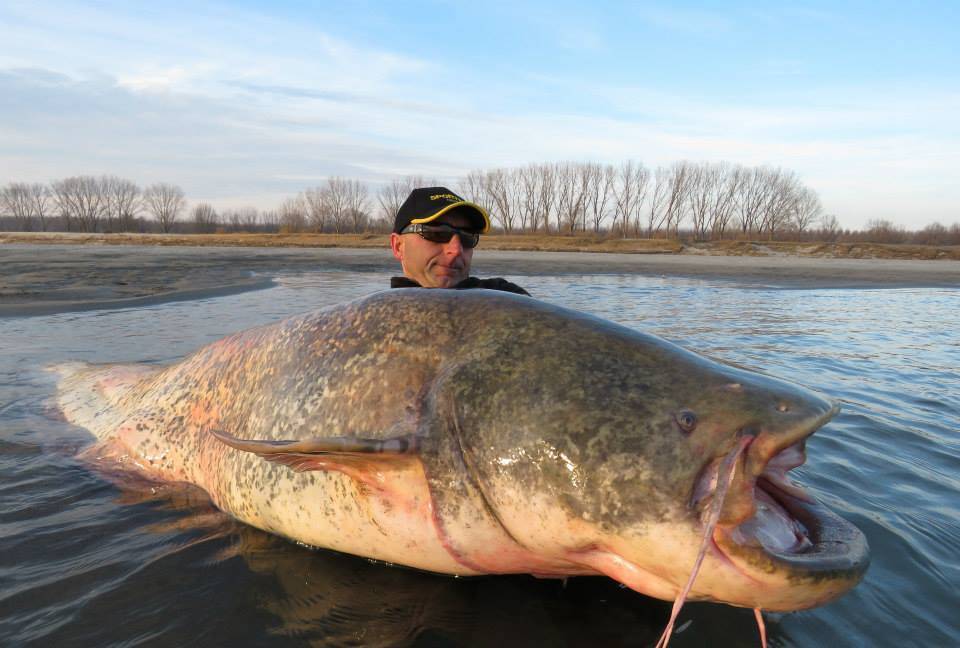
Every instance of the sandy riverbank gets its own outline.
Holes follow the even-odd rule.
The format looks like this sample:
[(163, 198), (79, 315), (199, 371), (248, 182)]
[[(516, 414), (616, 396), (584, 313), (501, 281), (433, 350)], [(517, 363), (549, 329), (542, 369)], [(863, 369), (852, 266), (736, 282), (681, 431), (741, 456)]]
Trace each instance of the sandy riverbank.
[[(871, 243), (726, 240), (710, 241), (683, 241), (672, 239), (619, 238), (614, 236), (579, 233), (574, 235), (516, 234), (495, 233), (483, 236), (482, 247), (486, 250), (555, 252), (589, 252), (635, 254), (750, 256), (791, 256), (821, 258), (949, 260), (960, 261), (960, 245), (928, 245)], [(199, 234), (38, 232), (0, 232), (0, 245), (9, 243), (32, 244), (77, 244), (119, 246), (133, 245), (207, 247), (322, 248), (386, 249), (389, 245), (389, 235), (372, 233), (355, 234), (307, 233), (233, 233)]]
[[(0, 244), (0, 316), (19, 316), (87, 309), (132, 306), (230, 293), (271, 286), (273, 276), (338, 269), (390, 273), (398, 267), (387, 248), (224, 247), (115, 245), (16, 244)], [(729, 256), (689, 254), (656, 254), (524, 251), (479, 249), (474, 260), (474, 274), (481, 276), (510, 276), (629, 273), (656, 276), (674, 276), (737, 282), (742, 285), (794, 288), (857, 288), (960, 287), (960, 261), (834, 258), (786, 256)]]

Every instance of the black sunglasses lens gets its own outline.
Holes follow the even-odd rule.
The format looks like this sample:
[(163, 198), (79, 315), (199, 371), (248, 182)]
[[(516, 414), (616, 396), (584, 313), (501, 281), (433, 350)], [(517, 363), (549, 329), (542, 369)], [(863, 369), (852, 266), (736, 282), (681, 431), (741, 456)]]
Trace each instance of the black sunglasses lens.
[(419, 233), (423, 238), (431, 242), (438, 243), (446, 243), (450, 241), (455, 234), (459, 235), (462, 246), (466, 249), (472, 249), (479, 243), (479, 234), (474, 233), (463, 230), (446, 227), (435, 229), (424, 229)]
[(462, 246), (466, 249), (472, 249), (478, 244), (479, 240), (479, 234), (468, 232), (460, 231), (459, 234)]
[(419, 233), (423, 238), (431, 242), (438, 243), (446, 243), (450, 241), (454, 234), (453, 230), (424, 230)]

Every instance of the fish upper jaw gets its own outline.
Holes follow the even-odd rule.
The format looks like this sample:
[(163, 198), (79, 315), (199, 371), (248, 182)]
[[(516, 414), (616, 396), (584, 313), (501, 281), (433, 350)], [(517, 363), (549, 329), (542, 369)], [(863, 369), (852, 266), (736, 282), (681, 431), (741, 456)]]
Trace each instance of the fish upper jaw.
[[(805, 459), (803, 452), (803, 442), (836, 415), (840, 409), (837, 403), (824, 399), (818, 408), (809, 407), (810, 411), (794, 413), (789, 403), (781, 401), (775, 405), (776, 412), (767, 413), (765, 422), (755, 425), (745, 426), (739, 433), (753, 435), (755, 438), (747, 455), (745, 473), (755, 479), (770, 468), (770, 464), (776, 457), (781, 461), (777, 465), (782, 468), (792, 461), (797, 461), (784, 470), (789, 470), (802, 464)], [(800, 454), (788, 458), (780, 455), (786, 450), (799, 445)]]

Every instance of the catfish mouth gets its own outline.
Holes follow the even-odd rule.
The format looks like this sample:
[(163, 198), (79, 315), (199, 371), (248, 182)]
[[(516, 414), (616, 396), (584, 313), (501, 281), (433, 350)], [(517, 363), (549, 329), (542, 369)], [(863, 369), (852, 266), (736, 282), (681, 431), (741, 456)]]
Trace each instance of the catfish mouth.
[[(756, 488), (759, 514), (761, 502), (772, 500), (764, 506), (778, 518), (776, 523), (755, 524), (757, 515), (734, 529), (731, 537), (743, 546), (757, 539), (765, 551), (785, 566), (812, 574), (816, 573), (859, 578), (869, 565), (869, 551), (865, 536), (858, 528), (818, 502), (811, 496), (795, 486), (803, 495), (802, 497), (782, 489), (768, 479), (760, 477)], [(788, 529), (794, 531), (794, 536), (790, 539)], [(770, 529), (778, 530), (771, 534)]]
[(730, 535), (740, 545), (763, 547), (767, 552), (778, 555), (792, 555), (802, 553), (813, 547), (818, 539), (812, 530), (817, 528), (811, 506), (817, 506), (814, 498), (790, 480), (786, 472), (805, 463), (805, 439), (782, 450), (772, 457), (754, 483), (753, 490), (754, 514), (731, 530)]
[[(791, 577), (835, 580), (858, 581), (869, 564), (869, 549), (865, 538), (859, 529), (831, 511), (789, 478), (788, 472), (805, 463), (805, 440), (834, 414), (835, 410), (823, 417), (802, 434), (802, 438), (778, 450), (763, 464), (756, 448), (750, 448), (750, 458), (739, 465), (719, 522), (713, 534), (713, 546), (738, 567), (744, 562), (764, 570), (786, 572)], [(695, 491), (695, 502), (712, 492), (712, 485), (716, 483), (718, 462), (706, 466)]]

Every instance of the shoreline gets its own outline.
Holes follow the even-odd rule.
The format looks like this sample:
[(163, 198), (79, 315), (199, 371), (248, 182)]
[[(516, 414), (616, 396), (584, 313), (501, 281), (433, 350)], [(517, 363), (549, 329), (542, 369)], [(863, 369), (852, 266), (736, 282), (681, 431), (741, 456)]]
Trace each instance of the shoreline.
[[(387, 247), (221, 247), (207, 246), (43, 244), (18, 243), (11, 245), (0, 244), (0, 317), (16, 317), (105, 308), (121, 308), (231, 294), (270, 287), (278, 275), (342, 270), (399, 274), (399, 266)], [(771, 256), (729, 256), (705, 254), (647, 254), (604, 252), (494, 250), (479, 248), (471, 273), (481, 277), (511, 275), (516, 276), (629, 274), (728, 282), (739, 286), (788, 289), (893, 288), (960, 288), (960, 261), (944, 260), (830, 258), (779, 255)]]
[(221, 297), (274, 287), (277, 283), (272, 277), (255, 281), (239, 282), (225, 286), (208, 286), (170, 291), (131, 297), (99, 298), (85, 293), (82, 289), (78, 289), (72, 298), (57, 300), (43, 300), (35, 302), (6, 302), (3, 295), (0, 295), (0, 317), (29, 317), (71, 312), (119, 309), (152, 306), (172, 302)]
[[(483, 236), (482, 248), (486, 250), (537, 252), (583, 252), (655, 255), (741, 256), (771, 257), (790, 256), (807, 258), (840, 259), (960, 260), (960, 245), (934, 245), (846, 242), (734, 240), (696, 241), (664, 239), (622, 238), (581, 232), (573, 235), (541, 234), (534, 233), (516, 234), (496, 233)], [(190, 234), (44, 232), (0, 232), (0, 246), (8, 244), (124, 246), (128, 245), (221, 248), (244, 247), (293, 249), (300, 248), (330, 248), (385, 249), (389, 247), (389, 234), (248, 233)]]

